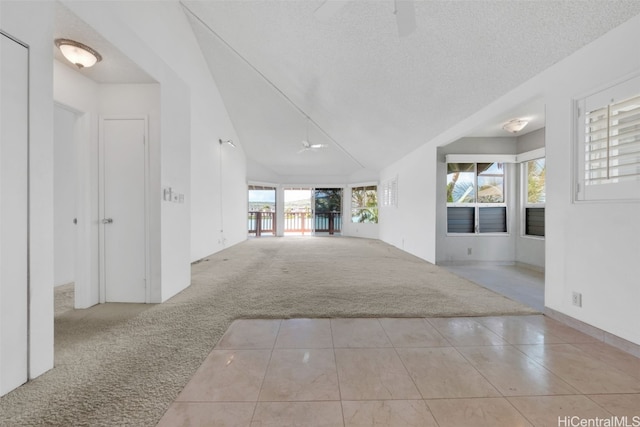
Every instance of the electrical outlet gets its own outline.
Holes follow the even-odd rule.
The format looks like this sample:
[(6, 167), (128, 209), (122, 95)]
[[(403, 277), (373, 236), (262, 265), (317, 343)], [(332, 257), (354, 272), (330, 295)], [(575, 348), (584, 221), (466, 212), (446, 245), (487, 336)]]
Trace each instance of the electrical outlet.
[(472, 253), (472, 248), (468, 248), (467, 251), (467, 255), (471, 255)]
[(572, 303), (573, 305), (578, 307), (582, 307), (582, 294), (578, 292), (573, 292), (572, 297)]

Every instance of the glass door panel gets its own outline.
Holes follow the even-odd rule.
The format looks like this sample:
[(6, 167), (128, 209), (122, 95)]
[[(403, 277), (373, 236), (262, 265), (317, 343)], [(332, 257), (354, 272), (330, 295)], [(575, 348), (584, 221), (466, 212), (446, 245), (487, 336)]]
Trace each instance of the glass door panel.
[(341, 232), (342, 218), (342, 198), (343, 190), (340, 188), (316, 188), (314, 191), (314, 204), (315, 214), (314, 223), (315, 233), (327, 233), (330, 235), (338, 234)]
[(284, 193), (284, 231), (285, 235), (309, 235), (313, 233), (313, 219), (312, 204), (313, 191), (309, 188), (285, 188)]
[(257, 238), (264, 234), (276, 235), (276, 188), (252, 185), (248, 186), (248, 231), (249, 235), (255, 235)]

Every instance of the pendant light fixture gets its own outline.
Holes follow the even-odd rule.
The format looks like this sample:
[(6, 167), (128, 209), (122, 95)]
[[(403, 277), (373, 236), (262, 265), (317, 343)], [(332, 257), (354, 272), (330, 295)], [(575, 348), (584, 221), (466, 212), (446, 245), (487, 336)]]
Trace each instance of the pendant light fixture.
[(60, 38), (55, 40), (55, 44), (60, 50), (64, 57), (70, 62), (77, 66), (79, 69), (91, 67), (102, 60), (102, 56), (95, 50), (88, 46), (73, 40)]

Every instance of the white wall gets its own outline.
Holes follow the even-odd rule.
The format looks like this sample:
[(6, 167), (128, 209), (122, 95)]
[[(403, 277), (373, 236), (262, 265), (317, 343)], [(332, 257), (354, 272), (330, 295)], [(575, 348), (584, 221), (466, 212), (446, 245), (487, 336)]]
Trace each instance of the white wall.
[[(573, 118), (573, 100), (611, 84), (631, 74), (640, 75), (640, 54), (623, 55), (619, 52), (638, 52), (637, 42), (640, 38), (640, 16), (636, 16), (557, 65), (553, 73), (547, 75), (544, 82), (547, 90), (546, 131), (547, 186), (546, 222), (546, 283), (545, 302), (546, 306), (631, 341), (640, 345), (640, 287), (637, 282), (640, 275), (640, 221), (640, 202), (582, 203), (573, 202), (572, 145), (574, 135)], [(583, 308), (574, 307), (571, 302), (572, 291), (582, 292)]]
[[(635, 17), (496, 100), (393, 165), (382, 171), (381, 182), (397, 173), (400, 177), (400, 203), (397, 210), (382, 209), (380, 233), (383, 240), (399, 246), (399, 239), (406, 238), (406, 225), (416, 223), (414, 212), (433, 204), (436, 199), (436, 158), (428, 155), (429, 150), (435, 154), (435, 147), (457, 140), (503, 113), (510, 111), (529, 100), (544, 95), (546, 107), (545, 141), (547, 174), (545, 280), (545, 306), (640, 345), (640, 288), (637, 281), (640, 276), (640, 221), (640, 202), (578, 203), (573, 201), (573, 169), (572, 146), (574, 134), (573, 105), (575, 99), (606, 87), (623, 78), (640, 74), (640, 55), (624, 55), (619, 52), (637, 52), (637, 42), (640, 38), (640, 15)], [(429, 261), (434, 260), (434, 236), (428, 225), (423, 225), (414, 233), (417, 246), (412, 245), (409, 251)], [(425, 199), (405, 205), (404, 193), (408, 176), (414, 179), (408, 190), (419, 191)], [(583, 294), (583, 308), (571, 306), (571, 295), (574, 290)]]
[[(505, 164), (506, 177), (505, 182), (505, 192), (507, 207), (507, 233), (503, 235), (447, 235), (446, 177), (447, 171), (445, 154), (516, 154), (517, 146), (516, 138), (506, 137), (499, 138), (464, 138), (438, 149), (438, 156), (436, 186), (437, 238), (436, 245), (436, 263), (477, 262), (515, 262), (516, 238), (519, 232), (516, 214), (518, 210), (517, 189), (517, 169), (515, 164)], [(471, 254), (467, 253), (471, 248)]]
[(30, 231), (30, 254), (29, 271), (30, 291), (29, 372), (30, 378), (35, 378), (53, 367), (53, 284), (54, 279), (53, 266), (53, 133), (52, 70), (53, 54), (51, 45), (52, 41), (53, 4), (49, 2), (20, 2), (2, 1), (0, 5), (0, 28), (29, 45), (30, 53), (30, 93), (29, 97), (30, 109), (29, 137), (30, 143), (30, 213), (29, 217)]
[[(518, 230), (516, 234), (515, 258), (516, 262), (543, 270), (545, 266), (545, 239), (540, 237), (524, 236), (523, 223), (523, 209), (519, 207), (516, 211), (516, 222)], [(545, 147), (545, 128), (537, 130), (517, 138), (517, 150), (518, 154)], [(520, 194), (523, 192), (522, 173), (518, 170), (517, 188), (518, 192), (518, 200), (521, 204), (526, 198), (526, 194)], [(520, 164), (517, 169), (523, 168), (525, 164)]]
[(29, 74), (28, 47), (3, 33), (0, 36), (0, 234), (0, 396), (27, 381), (28, 377), (28, 196), (28, 128)]
[(398, 188), (398, 201), (397, 206), (381, 206), (379, 212), (379, 235), (381, 240), (435, 264), (436, 260), (436, 215), (437, 167), (437, 151), (435, 145), (424, 145), (409, 155), (382, 170), (380, 176), (380, 185), (391, 179), (397, 178)]
[(75, 278), (76, 227), (72, 220), (76, 217), (76, 173), (76, 154), (75, 137), (76, 113), (60, 106), (56, 105), (54, 109), (54, 253), (54, 285), (56, 286), (73, 282)]
[[(163, 98), (163, 150), (162, 171), (163, 186), (175, 186), (185, 191), (190, 209), (190, 218), (174, 217), (175, 206), (163, 206), (163, 214), (171, 225), (167, 231), (167, 240), (163, 240), (163, 253), (171, 253), (181, 260), (186, 236), (191, 245), (186, 251), (191, 262), (246, 239), (245, 217), (247, 204), (246, 179), (246, 165), (242, 147), (187, 19), (178, 2), (106, 2), (97, 6), (94, 2), (83, 6), (83, 17), (87, 17), (90, 24), (99, 30), (162, 84)], [(157, 64), (151, 67), (139, 60), (145, 55), (145, 51), (153, 52), (162, 62), (159, 73)], [(167, 136), (172, 132), (164, 127), (170, 124), (186, 126), (188, 134)], [(233, 139), (238, 148), (232, 151), (226, 145), (221, 151), (217, 139)], [(144, 46), (141, 51), (132, 47), (125, 34), (129, 33)], [(187, 106), (169, 100), (181, 100), (181, 85), (189, 96)], [(168, 86), (167, 67), (175, 78), (171, 80), (172, 90)], [(75, 2), (69, 2), (69, 7), (76, 12)], [(180, 182), (185, 175), (190, 181)], [(184, 226), (191, 228), (185, 235)], [(220, 160), (224, 166), (220, 175)], [(166, 272), (171, 278), (176, 273)], [(188, 123), (179, 122), (188, 117)], [(185, 279), (183, 271), (181, 281)]]
[[(158, 302), (162, 299), (163, 285), (161, 250), (160, 165), (161, 149), (160, 134), (161, 130), (160, 99), (159, 84), (98, 84), (59, 62), (54, 61), (54, 98), (56, 102), (79, 113), (75, 128), (76, 151), (75, 153), (77, 173), (76, 203), (77, 207), (74, 216), (78, 217), (76, 245), (78, 245), (76, 269), (75, 308), (85, 308), (99, 303), (99, 208), (98, 131), (98, 121), (101, 116), (145, 115), (149, 117), (149, 152), (150, 156), (149, 187), (150, 196), (149, 212), (151, 276), (148, 282), (151, 287), (151, 302)], [(61, 210), (65, 200), (56, 199), (56, 208)]]
[[(220, 203), (220, 176), (218, 168), (218, 137), (230, 135), (233, 140), (235, 135), (189, 26), (178, 2), (64, 2), (70, 9), (100, 33), (158, 82), (161, 88), (160, 127), (161, 137), (159, 162), (152, 165), (151, 175), (161, 176), (157, 191), (152, 188), (151, 197), (161, 200), (161, 188), (170, 187), (185, 195), (185, 204), (164, 203), (160, 204), (160, 216), (151, 225), (160, 229), (159, 242), (152, 242), (152, 247), (161, 260), (160, 266), (162, 283), (161, 293), (152, 295), (152, 301), (164, 301), (190, 284), (190, 261), (207, 255), (246, 238), (246, 229), (228, 221), (232, 226), (225, 237), (220, 234), (221, 215)], [(224, 209), (232, 217), (244, 215), (246, 208), (246, 191), (242, 191), (229, 200)], [(237, 174), (241, 174), (244, 188), (244, 155), (239, 149), (231, 166), (233, 183), (232, 188), (236, 185)], [(171, 33), (165, 30), (171, 26)]]
[[(161, 182), (162, 136), (161, 99), (160, 86), (156, 84), (99, 84), (97, 94), (99, 116), (148, 116), (149, 146), (148, 199), (149, 259), (151, 277), (147, 281), (150, 290), (151, 302), (161, 302), (165, 287), (175, 282), (164, 274), (165, 261), (162, 257), (164, 249), (162, 241), (165, 237), (162, 227), (167, 221), (163, 221), (164, 213), (161, 207)], [(94, 167), (93, 174), (98, 174), (98, 170)], [(167, 266), (173, 266), (170, 261)], [(179, 205), (185, 210), (184, 205)]]
[(545, 130), (546, 129), (542, 128), (517, 137), (517, 153), (519, 154), (539, 149), (545, 147)]

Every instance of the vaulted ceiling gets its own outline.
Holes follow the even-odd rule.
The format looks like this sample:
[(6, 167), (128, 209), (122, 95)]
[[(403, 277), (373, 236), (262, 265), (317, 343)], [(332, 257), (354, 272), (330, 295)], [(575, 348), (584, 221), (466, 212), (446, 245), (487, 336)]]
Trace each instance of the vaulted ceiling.
[[(640, 12), (640, 2), (591, 0), (535, 1), (414, 1), (416, 28), (409, 36), (399, 37), (393, 0), (358, 0), (334, 2), (338, 7), (323, 16), (316, 12), (325, 0), (276, 0), (244, 1), (181, 0), (182, 8), (190, 22), (213, 77), (217, 84), (249, 162), (249, 172), (265, 171), (286, 181), (288, 177), (348, 177), (363, 171), (375, 172), (427, 142), (519, 85)], [(543, 101), (528, 100), (516, 111), (506, 113), (476, 131), (478, 136), (509, 136), (499, 128), (512, 115), (537, 117), (527, 131), (544, 126)], [(328, 147), (301, 151), (303, 140)]]
[[(323, 20), (314, 12), (324, 1), (204, 1), (184, 0), (183, 4), (248, 156), (280, 175), (348, 175), (363, 168), (377, 170), (400, 158), (528, 79), (640, 12), (640, 2), (564, 1), (415, 1), (416, 30), (408, 36), (399, 38), (392, 0), (366, 1), (348, 1)], [(329, 148), (298, 153), (308, 128), (310, 143), (327, 144)]]

